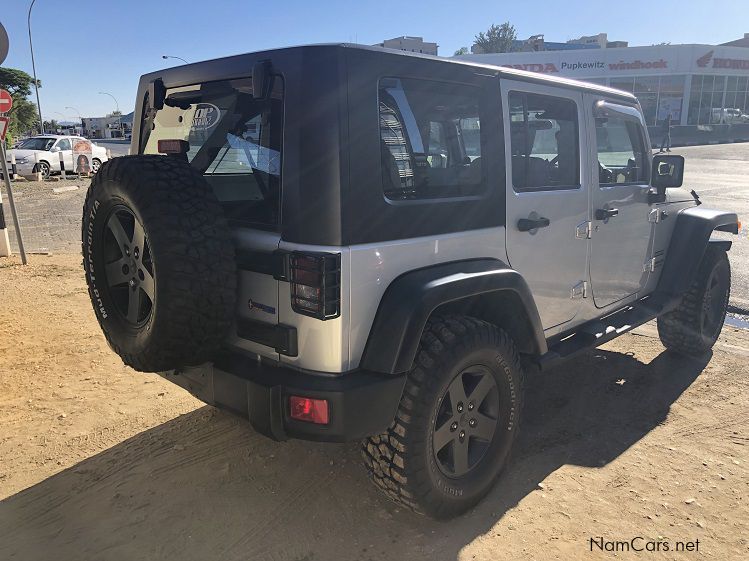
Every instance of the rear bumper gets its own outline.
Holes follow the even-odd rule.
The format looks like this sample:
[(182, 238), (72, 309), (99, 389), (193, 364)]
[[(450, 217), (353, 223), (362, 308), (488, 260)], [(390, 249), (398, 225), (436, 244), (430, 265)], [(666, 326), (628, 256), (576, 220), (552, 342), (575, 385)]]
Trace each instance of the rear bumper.
[[(278, 441), (293, 438), (320, 441), (343, 442), (357, 440), (383, 432), (394, 418), (405, 383), (405, 375), (388, 376), (359, 370), (338, 375), (323, 375), (264, 365), (251, 358), (234, 354), (220, 357), (216, 362), (196, 367), (161, 373), (163, 377), (185, 389), (204, 402), (247, 418), (257, 431)], [(329, 407), (329, 424), (322, 425), (290, 419), (288, 397), (292, 395), (328, 400)]]

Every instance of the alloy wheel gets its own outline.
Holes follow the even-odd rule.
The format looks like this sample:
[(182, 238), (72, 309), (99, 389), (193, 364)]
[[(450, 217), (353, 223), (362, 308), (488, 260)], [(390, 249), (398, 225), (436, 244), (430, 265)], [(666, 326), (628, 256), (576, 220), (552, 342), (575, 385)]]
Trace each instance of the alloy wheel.
[(433, 431), (432, 446), (435, 459), (440, 470), (446, 476), (455, 478), (462, 477), (478, 465), (491, 445), (499, 420), (500, 403), (499, 392), (495, 378), (487, 366), (477, 365), (464, 370), (455, 377), (447, 388), (438, 405)]
[(150, 317), (155, 299), (154, 269), (149, 245), (143, 226), (129, 208), (121, 205), (113, 209), (106, 223), (104, 248), (105, 260), (105, 276), (112, 299), (118, 312), (127, 323), (135, 327), (143, 325)]

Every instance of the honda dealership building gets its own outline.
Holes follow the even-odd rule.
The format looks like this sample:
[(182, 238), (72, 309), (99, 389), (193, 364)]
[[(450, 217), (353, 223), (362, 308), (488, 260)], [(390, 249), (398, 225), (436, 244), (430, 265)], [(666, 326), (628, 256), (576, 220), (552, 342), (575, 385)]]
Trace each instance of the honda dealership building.
[(605, 48), (570, 50), (463, 55), (457, 58), (589, 81), (632, 92), (638, 97), (649, 126), (660, 125), (669, 113), (676, 125), (708, 125), (749, 123), (749, 48), (729, 46), (687, 45), (663, 45), (644, 47)]

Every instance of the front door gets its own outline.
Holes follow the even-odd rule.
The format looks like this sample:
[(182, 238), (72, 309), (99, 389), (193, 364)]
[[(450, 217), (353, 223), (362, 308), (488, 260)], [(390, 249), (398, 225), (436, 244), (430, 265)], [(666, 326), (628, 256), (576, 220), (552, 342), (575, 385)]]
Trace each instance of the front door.
[(587, 227), (589, 214), (587, 174), (588, 153), (580, 148), (586, 144), (582, 93), (571, 90), (511, 80), (501, 79), (504, 124), (507, 170), (507, 251), (510, 265), (522, 274), (531, 289), (545, 330), (571, 321), (577, 313), (586, 292), (588, 242)]
[[(63, 155), (64, 161), (65, 170), (70, 174), (73, 170), (73, 155), (71, 143), (69, 138), (62, 138), (57, 142), (56, 146)], [(59, 152), (58, 155), (59, 158)]]
[(601, 308), (634, 295), (644, 288), (650, 272), (649, 261), (652, 242), (653, 225), (648, 221), (649, 207), (648, 203), (650, 151), (641, 114), (636, 108), (605, 101), (592, 94), (585, 94), (586, 108), (595, 124), (589, 143), (592, 153), (594, 185), (592, 191), (593, 224), (591, 246), (590, 274), (595, 305)]

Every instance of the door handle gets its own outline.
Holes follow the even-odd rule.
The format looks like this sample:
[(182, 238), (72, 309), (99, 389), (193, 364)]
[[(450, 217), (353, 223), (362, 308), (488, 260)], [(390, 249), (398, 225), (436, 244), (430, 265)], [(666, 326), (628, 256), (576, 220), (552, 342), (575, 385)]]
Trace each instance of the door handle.
[(618, 209), (614, 208), (609, 209), (597, 209), (595, 212), (595, 220), (605, 220), (612, 217), (617, 216), (619, 213)]
[(550, 226), (550, 221), (548, 218), (540, 217), (536, 219), (523, 218), (519, 219), (517, 223), (517, 227), (519, 231), (527, 232), (528, 231), (546, 227)]

